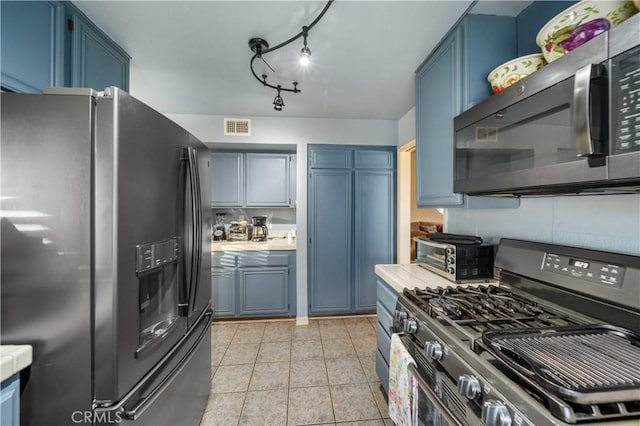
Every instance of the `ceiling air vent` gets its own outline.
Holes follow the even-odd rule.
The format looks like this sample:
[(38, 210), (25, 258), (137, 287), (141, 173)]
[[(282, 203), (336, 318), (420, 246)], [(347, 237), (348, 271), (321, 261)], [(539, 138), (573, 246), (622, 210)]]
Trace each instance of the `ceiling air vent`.
[(251, 136), (251, 119), (230, 119), (224, 118), (224, 135), (238, 135)]

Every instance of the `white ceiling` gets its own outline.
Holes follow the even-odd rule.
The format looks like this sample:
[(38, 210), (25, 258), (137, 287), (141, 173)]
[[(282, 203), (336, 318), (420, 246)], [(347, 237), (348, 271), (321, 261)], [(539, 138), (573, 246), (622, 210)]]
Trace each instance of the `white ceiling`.
[[(289, 86), (292, 80), (298, 80), (302, 94), (283, 93), (285, 108), (281, 113), (273, 110), (274, 90), (265, 88), (250, 75), (249, 62), (252, 54), (247, 44), (251, 37), (263, 37), (273, 46), (291, 37), (317, 16), (326, 2), (307, 1), (75, 1), (76, 5), (107, 34), (131, 55), (130, 92), (163, 113), (253, 116), (272, 116), (375, 119), (400, 119), (414, 104), (414, 71), (469, 6), (472, 1), (359, 1), (337, 0), (310, 33), (308, 42), (312, 52), (312, 64), (305, 70), (296, 62), (302, 43), (302, 39), (264, 57), (278, 73), (269, 73), (268, 82)], [(259, 62), (255, 70), (260, 74), (267, 68)]]

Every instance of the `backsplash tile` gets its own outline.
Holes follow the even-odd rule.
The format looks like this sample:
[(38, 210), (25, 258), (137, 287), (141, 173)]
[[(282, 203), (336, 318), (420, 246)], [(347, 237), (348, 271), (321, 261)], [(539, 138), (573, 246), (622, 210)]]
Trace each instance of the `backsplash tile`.
[(640, 195), (595, 195), (591, 196), (564, 196), (529, 198), (522, 198), (520, 208), (510, 210), (483, 210), (449, 209), (447, 213), (447, 232), (479, 235), (489, 242), (496, 243), (503, 237), (552, 243), (636, 255), (640, 255)]
[(225, 222), (227, 225), (232, 221), (239, 220), (241, 216), (250, 223), (252, 216), (267, 216), (267, 224), (273, 226), (273, 229), (289, 229), (296, 224), (296, 210), (292, 208), (212, 208), (212, 217), (215, 225), (215, 214), (219, 212), (222, 213), (226, 213)]

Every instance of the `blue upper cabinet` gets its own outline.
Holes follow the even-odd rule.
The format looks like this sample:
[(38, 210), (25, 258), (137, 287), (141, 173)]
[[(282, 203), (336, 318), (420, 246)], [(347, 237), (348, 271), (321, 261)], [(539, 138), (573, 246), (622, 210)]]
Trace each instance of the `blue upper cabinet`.
[(515, 18), (485, 15), (467, 15), (445, 38), (416, 72), (415, 89), (417, 177), (417, 203), (419, 207), (513, 208), (519, 205), (519, 199), (504, 199), (462, 196), (453, 192), (454, 154), (454, 140), (453, 117), (491, 95), (491, 88), (486, 78), (492, 69), (516, 56), (516, 33)]
[(86, 87), (102, 90), (107, 86), (114, 85), (128, 91), (129, 87), (129, 56), (125, 52), (90, 21), (71, 3), (50, 1), (1, 1), (0, 5), (1, 9), (1, 84), (3, 88), (16, 92), (35, 93), (41, 92), (46, 87), (59, 87), (63, 86)]
[(297, 198), (297, 155), (292, 153), (289, 157), (289, 163), (290, 167), (289, 172), (289, 191), (291, 203), (291, 207), (295, 207)]
[(130, 57), (117, 45), (109, 39), (87, 20), (78, 14), (73, 14), (70, 19), (72, 23), (71, 52), (71, 86), (76, 87), (88, 87), (101, 90), (108, 86), (116, 86), (126, 91), (129, 89), (129, 63)]
[(212, 206), (221, 207), (239, 207), (244, 205), (244, 184), (243, 180), (244, 174), (244, 159), (242, 153), (211, 153), (211, 183), (210, 187), (212, 192), (211, 199)]
[(461, 64), (461, 31), (458, 27), (440, 46), (416, 74), (416, 111), (417, 204), (421, 207), (431, 207), (456, 206), (462, 204), (462, 195), (453, 193), (453, 118), (460, 109), (460, 90), (462, 81)]
[(246, 207), (276, 206), (289, 207), (292, 203), (289, 190), (290, 184), (290, 159), (288, 154), (260, 154), (246, 153)]
[(41, 92), (44, 87), (64, 85), (64, 9), (62, 5), (56, 2), (34, 1), (1, 1), (0, 5), (1, 19), (1, 83), (3, 88), (18, 92), (33, 93)]
[(211, 174), (212, 207), (290, 207), (294, 205), (296, 188), (295, 181), (295, 155), (283, 153), (239, 153), (215, 152), (211, 154), (212, 163)]

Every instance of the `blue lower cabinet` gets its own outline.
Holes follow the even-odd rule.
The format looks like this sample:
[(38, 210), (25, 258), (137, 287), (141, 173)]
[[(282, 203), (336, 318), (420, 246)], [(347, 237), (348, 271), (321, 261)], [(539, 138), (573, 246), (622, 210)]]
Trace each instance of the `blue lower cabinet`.
[(377, 279), (377, 302), (376, 306), (377, 318), (376, 334), (377, 338), (376, 371), (383, 387), (388, 393), (388, 385), (390, 356), (391, 328), (393, 324), (393, 314), (399, 293), (385, 281)]
[(388, 395), (389, 387), (389, 365), (379, 350), (376, 353), (376, 372), (385, 391)]
[(219, 317), (227, 317), (236, 315), (235, 280), (236, 273), (235, 269), (227, 268), (212, 268), (212, 301), (214, 312), (214, 316)]
[(20, 423), (20, 412), (19, 408), (20, 398), (20, 385), (19, 374), (14, 374), (14, 375), (2, 382), (0, 390), (0, 425), (5, 426), (18, 426)]
[(296, 251), (239, 251), (237, 252), (215, 252), (212, 258), (212, 304), (214, 308), (214, 317), (219, 318), (286, 316), (295, 315), (296, 309), (296, 292), (295, 288), (296, 264)]
[(239, 302), (239, 315), (256, 315), (287, 314), (289, 310), (288, 279), (288, 267), (266, 267), (264, 268), (238, 268), (238, 274), (240, 299)]

